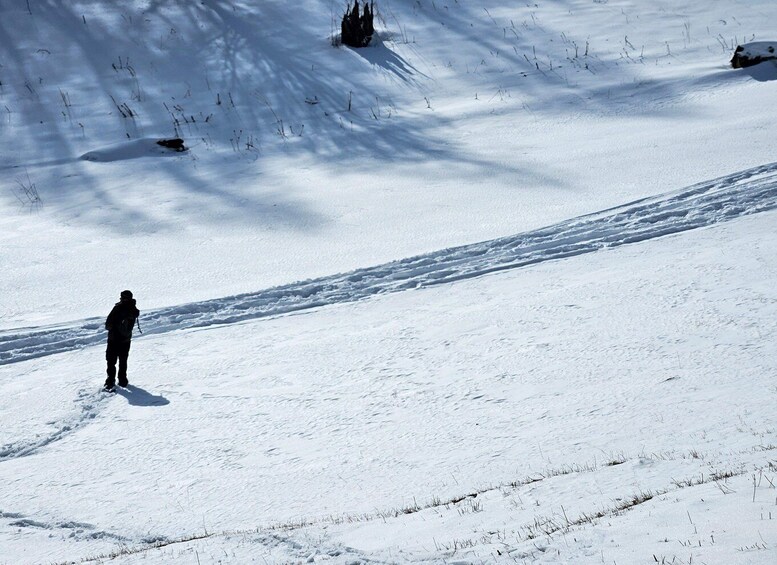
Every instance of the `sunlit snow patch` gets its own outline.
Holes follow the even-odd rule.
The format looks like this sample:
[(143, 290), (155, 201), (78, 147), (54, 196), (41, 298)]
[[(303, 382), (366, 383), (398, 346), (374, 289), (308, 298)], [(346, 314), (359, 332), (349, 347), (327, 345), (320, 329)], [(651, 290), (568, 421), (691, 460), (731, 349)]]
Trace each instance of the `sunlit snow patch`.
[(176, 153), (186, 150), (182, 140), (176, 139), (142, 138), (141, 139), (129, 141), (102, 149), (91, 151), (84, 154), (80, 157), (83, 160), (99, 162), (109, 162), (134, 159), (145, 157), (162, 157), (174, 155)]

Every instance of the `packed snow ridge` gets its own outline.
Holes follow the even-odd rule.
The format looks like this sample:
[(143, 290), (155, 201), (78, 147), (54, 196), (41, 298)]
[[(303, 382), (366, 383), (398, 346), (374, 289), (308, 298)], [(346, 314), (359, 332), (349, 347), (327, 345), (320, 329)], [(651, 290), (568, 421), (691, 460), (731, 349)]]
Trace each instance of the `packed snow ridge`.
[[(707, 226), (777, 208), (777, 163), (770, 163), (694, 185), (678, 192), (642, 199), (623, 206), (572, 219), (544, 228), (516, 235), (439, 251), (358, 270), (290, 284), (246, 294), (164, 308), (142, 314), (142, 327), (145, 334), (155, 334), (190, 328), (232, 323), (358, 300), (376, 295), (437, 285), (637, 242)], [(62, 326), (10, 330), (0, 333), (0, 365), (72, 350), (98, 343), (104, 339), (101, 319), (94, 318)]]

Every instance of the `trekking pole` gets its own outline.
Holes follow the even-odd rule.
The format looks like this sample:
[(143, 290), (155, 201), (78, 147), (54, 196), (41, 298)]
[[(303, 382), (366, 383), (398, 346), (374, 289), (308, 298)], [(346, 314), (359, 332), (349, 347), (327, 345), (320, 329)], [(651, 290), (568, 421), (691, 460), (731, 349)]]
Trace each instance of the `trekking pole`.
[(141, 334), (143, 333), (140, 327), (139, 321), (139, 317), (135, 319), (137, 320), (136, 321), (139, 333)]

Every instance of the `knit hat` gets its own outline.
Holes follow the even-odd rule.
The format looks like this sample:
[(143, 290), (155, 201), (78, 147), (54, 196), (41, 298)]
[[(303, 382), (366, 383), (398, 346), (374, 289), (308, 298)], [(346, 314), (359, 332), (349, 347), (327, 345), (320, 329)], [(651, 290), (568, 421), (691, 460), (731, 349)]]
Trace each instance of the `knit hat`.
[(129, 290), (125, 290), (121, 292), (120, 297), (122, 299), (132, 299), (133, 295), (131, 291)]

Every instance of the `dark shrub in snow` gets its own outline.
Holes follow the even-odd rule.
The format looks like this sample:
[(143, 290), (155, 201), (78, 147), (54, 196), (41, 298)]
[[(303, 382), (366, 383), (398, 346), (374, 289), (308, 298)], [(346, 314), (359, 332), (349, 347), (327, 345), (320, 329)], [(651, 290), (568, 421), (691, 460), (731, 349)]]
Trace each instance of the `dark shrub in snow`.
[(354, 0), (354, 5), (347, 10), (343, 17), (341, 24), (341, 40), (343, 44), (353, 47), (365, 47), (370, 43), (374, 30), (373, 22), (374, 8), (374, 2), (369, 3), (365, 1), (362, 9), (360, 10), (359, 0)]

